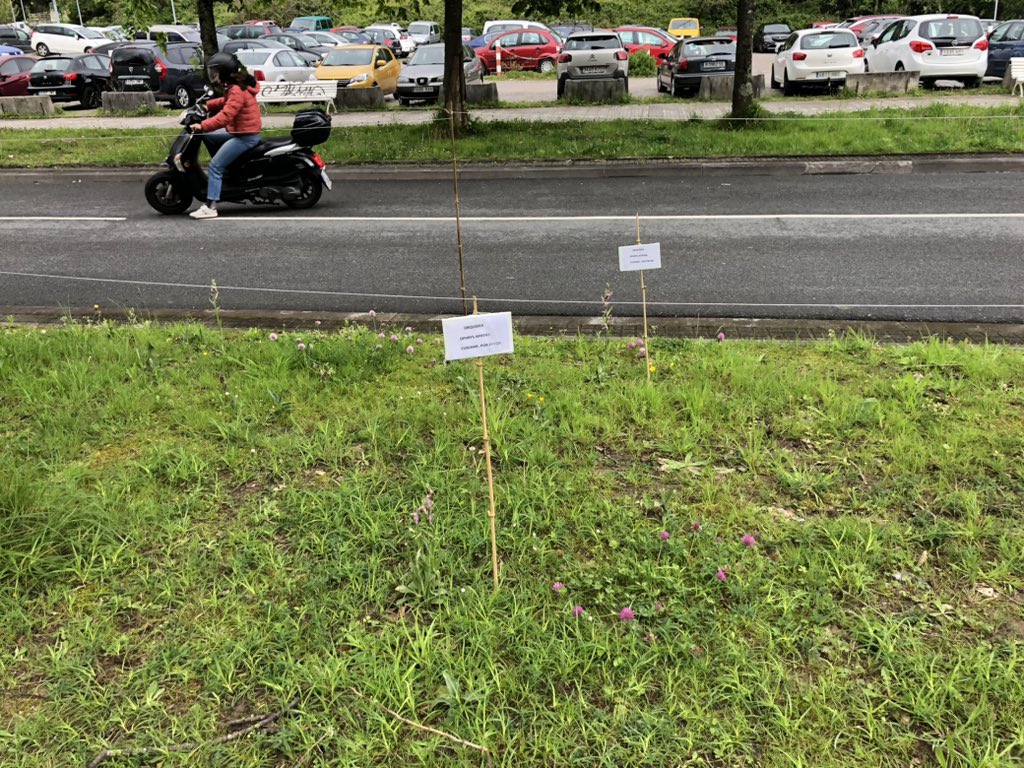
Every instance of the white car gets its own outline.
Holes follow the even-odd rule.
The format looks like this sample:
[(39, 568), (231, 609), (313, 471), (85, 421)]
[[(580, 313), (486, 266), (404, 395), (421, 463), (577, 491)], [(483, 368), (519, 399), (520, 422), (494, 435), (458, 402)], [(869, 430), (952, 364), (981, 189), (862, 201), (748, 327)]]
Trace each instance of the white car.
[(778, 47), (772, 63), (771, 84), (772, 88), (781, 88), (786, 96), (795, 95), (798, 89), (815, 86), (832, 86), (844, 83), (848, 74), (862, 74), (865, 70), (865, 53), (853, 32), (840, 28), (800, 29), (792, 33), (788, 39)]
[(306, 61), (289, 49), (254, 48), (235, 51), (234, 55), (253, 75), (258, 80), (263, 80), (271, 82), (283, 82), (287, 81), (300, 82), (310, 79), (316, 68), (308, 65)]
[[(370, 25), (367, 29), (379, 28), (390, 29), (397, 35), (401, 49), (401, 56), (407, 56), (413, 52), (416, 48), (416, 43), (404, 28), (395, 21), (390, 23), (377, 23)], [(400, 52), (395, 51), (396, 55)]]
[(926, 87), (933, 86), (936, 80), (958, 80), (968, 87), (977, 87), (985, 74), (988, 62), (989, 43), (982, 23), (977, 17), (954, 14), (930, 14), (908, 17), (892, 22), (867, 48), (867, 67), (869, 72), (917, 71), (922, 85)]
[(438, 43), (442, 42), (440, 29), (437, 23), (429, 21), (416, 21), (409, 24), (407, 31), (417, 46)]
[(43, 57), (53, 54), (82, 53), (90, 51), (97, 46), (109, 42), (102, 33), (86, 27), (67, 24), (39, 24), (32, 33), (31, 42), (33, 48), (39, 56)]

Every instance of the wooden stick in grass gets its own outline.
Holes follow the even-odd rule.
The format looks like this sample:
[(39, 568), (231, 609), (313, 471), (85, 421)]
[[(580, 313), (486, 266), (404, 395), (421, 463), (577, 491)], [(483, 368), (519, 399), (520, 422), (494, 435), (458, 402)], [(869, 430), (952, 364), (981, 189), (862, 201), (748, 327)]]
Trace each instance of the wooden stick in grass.
[[(489, 512), (493, 581), (495, 590), (499, 589), (499, 575), (496, 539), (496, 510), (494, 485), (487, 417), (487, 412), (483, 370), (483, 357), (477, 357), (478, 378), (480, 398), (484, 449), (489, 492)], [(477, 296), (473, 296), (473, 315), (478, 314)]]
[[(640, 273), (640, 283), (642, 295), (643, 317), (643, 333), (645, 356), (644, 361), (646, 372), (646, 377), (649, 382), (651, 378), (651, 355), (648, 336), (647, 303), (647, 296), (644, 272), (641, 268)], [(637, 245), (641, 245), (640, 224), (640, 215), (637, 211), (636, 218), (636, 229)]]

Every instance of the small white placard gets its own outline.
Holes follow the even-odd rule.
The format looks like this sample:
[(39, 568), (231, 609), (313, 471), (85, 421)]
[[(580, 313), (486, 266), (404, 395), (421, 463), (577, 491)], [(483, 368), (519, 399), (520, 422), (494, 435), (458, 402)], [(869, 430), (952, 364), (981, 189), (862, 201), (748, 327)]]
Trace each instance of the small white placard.
[(620, 271), (631, 271), (661, 268), (660, 243), (651, 243), (647, 244), (638, 244), (627, 246), (619, 246), (618, 251), (619, 255)]
[(446, 360), (457, 360), (509, 353), (513, 352), (513, 334), (511, 312), (503, 312), (454, 317), (442, 320)]

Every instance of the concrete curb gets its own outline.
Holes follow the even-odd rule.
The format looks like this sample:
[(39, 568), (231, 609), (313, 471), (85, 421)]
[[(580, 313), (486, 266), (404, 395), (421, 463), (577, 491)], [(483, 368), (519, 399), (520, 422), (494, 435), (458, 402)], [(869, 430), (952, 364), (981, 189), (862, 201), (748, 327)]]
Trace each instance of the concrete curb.
[[(1024, 345), (1024, 324), (926, 323), (891, 321), (843, 321), (731, 318), (658, 317), (650, 320), (651, 335), (662, 338), (714, 340), (720, 331), (729, 339), (810, 341), (857, 333), (884, 343), (904, 343), (933, 338)], [(353, 325), (394, 328), (412, 327), (416, 331), (440, 333), (442, 318), (451, 316), (378, 312), (372, 320), (367, 313), (298, 311), (292, 310), (220, 310), (219, 315), (212, 310), (157, 310), (135, 311), (115, 309), (23, 307), (6, 309), (4, 316), (15, 323), (27, 325), (59, 325), (69, 321), (80, 322), (107, 320), (122, 323), (149, 321), (158, 323), (197, 322), (210, 326), (222, 325), (226, 327), (331, 331)], [(515, 316), (516, 330), (523, 335), (553, 337), (592, 337), (598, 334), (623, 338), (643, 336), (643, 323), (640, 317), (612, 317), (606, 331), (602, 316)]]
[[(1002, 155), (980, 154), (827, 158), (781, 158), (775, 157), (707, 160), (666, 158), (643, 160), (632, 159), (600, 161), (490, 163), (476, 162), (459, 164), (460, 178), (468, 180), (546, 178), (616, 178), (633, 176), (708, 177), (763, 175), (780, 176), (846, 174), (906, 174), (1024, 172), (1024, 155)], [(378, 180), (430, 180), (451, 177), (451, 165), (440, 163), (428, 165), (331, 165), (327, 168), (335, 179)], [(106, 168), (84, 167), (32, 169), (0, 169), (0, 179), (48, 179), (59, 178), (122, 181), (143, 180), (157, 170), (158, 166), (124, 168)]]

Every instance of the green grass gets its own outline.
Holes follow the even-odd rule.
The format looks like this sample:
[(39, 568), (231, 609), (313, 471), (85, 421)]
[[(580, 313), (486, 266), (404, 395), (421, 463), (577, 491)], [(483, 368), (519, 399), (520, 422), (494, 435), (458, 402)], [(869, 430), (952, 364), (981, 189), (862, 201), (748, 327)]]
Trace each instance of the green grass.
[[(719, 120), (529, 123), (529, 131), (517, 122), (477, 123), (459, 143), (459, 157), (464, 161), (579, 160), (785, 156), (872, 155), (933, 153), (1018, 152), (1022, 142), (1021, 107), (980, 108), (934, 104), (914, 109), (879, 108), (864, 112), (810, 116), (771, 115), (749, 123), (740, 131)], [(70, 165), (124, 166), (156, 164), (162, 160), (176, 131), (142, 130), (90, 130), (69, 128), (56, 130), (0, 129), (0, 167), (27, 167)], [(328, 162), (340, 164), (390, 162), (402, 163), (449, 162), (451, 145), (446, 132), (426, 126), (339, 127), (333, 130), (330, 141), (317, 149)]]
[[(652, 383), (645, 382), (643, 360), (620, 339), (516, 339), (517, 354), (485, 363), (494, 454), (502, 588), (492, 592), (485, 478), (474, 364), (443, 364), (437, 337), (390, 328), (289, 331), (273, 342), (266, 331), (224, 332), (196, 325), (118, 326), (95, 323), (0, 330), (0, 762), (13, 768), (83, 766), (105, 747), (155, 747), (213, 740), (230, 720), (300, 702), (272, 731), (186, 753), (114, 759), (111, 766), (481, 766), (480, 752), (402, 724), (378, 707), (491, 749), (500, 766), (1018, 766), (1024, 758), (1024, 470), (1024, 351), (939, 341), (885, 347), (857, 335), (811, 344), (654, 339)], [(412, 518), (433, 489), (432, 520)]]

